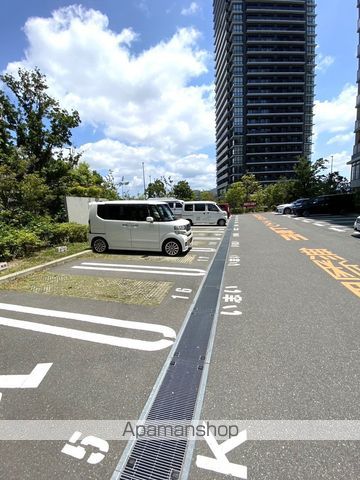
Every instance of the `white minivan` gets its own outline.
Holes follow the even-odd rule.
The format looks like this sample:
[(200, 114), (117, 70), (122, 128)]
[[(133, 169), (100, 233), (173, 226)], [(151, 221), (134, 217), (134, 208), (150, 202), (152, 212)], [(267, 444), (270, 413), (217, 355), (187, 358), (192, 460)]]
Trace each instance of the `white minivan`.
[(184, 201), (182, 200), (171, 197), (155, 197), (153, 198), (148, 199), (151, 200), (155, 200), (159, 201), (166, 202), (169, 206), (176, 218), (180, 218), (182, 217)]
[(184, 219), (176, 220), (167, 203), (158, 201), (146, 200), (133, 201), (116, 201), (92, 202), (89, 206), (89, 241), (94, 252), (102, 253), (109, 249), (130, 250), (160, 251), (169, 256), (175, 256), (190, 250), (192, 246), (192, 232), (190, 223)]
[(214, 225), (225, 226), (227, 221), (227, 213), (221, 209), (215, 202), (207, 201), (192, 201), (186, 202), (184, 204), (183, 218), (189, 221), (191, 225), (211, 224)]

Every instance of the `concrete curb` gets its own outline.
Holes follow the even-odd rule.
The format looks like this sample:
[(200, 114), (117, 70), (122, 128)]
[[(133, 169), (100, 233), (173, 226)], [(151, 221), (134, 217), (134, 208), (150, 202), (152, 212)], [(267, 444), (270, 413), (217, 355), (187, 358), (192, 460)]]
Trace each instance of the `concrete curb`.
[(43, 270), (50, 266), (62, 264), (67, 262), (77, 257), (91, 252), (92, 250), (88, 249), (81, 252), (76, 253), (66, 257), (63, 257), (59, 259), (48, 262), (44, 264), (39, 265), (17, 272), (0, 277), (0, 283), (4, 281), (10, 280), (19, 277), (25, 276), (34, 272)]

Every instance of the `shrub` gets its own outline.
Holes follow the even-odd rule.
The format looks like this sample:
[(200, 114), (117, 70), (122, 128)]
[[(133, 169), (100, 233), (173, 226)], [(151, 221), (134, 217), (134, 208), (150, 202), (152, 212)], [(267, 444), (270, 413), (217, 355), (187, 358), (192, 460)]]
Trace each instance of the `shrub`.
[(3, 261), (7, 261), (17, 257), (23, 257), (35, 251), (44, 246), (44, 242), (34, 233), (24, 228), (18, 229), (1, 224), (0, 225), (0, 259)]
[(83, 242), (87, 241), (87, 226), (74, 223), (55, 223), (48, 217), (39, 217), (31, 222), (27, 227), (15, 227), (6, 223), (0, 222), (0, 261), (8, 261), (12, 259), (26, 256), (41, 248), (46, 247), (75, 242)]
[(53, 243), (54, 245), (62, 243), (82, 242), (86, 242), (87, 240), (88, 229), (87, 226), (74, 223), (59, 223), (61, 224), (56, 224), (53, 233)]
[(52, 221), (50, 217), (39, 217), (36, 221), (31, 223), (30, 228), (33, 231), (49, 246), (75, 242), (85, 242), (87, 239), (87, 226), (74, 223), (56, 223)]

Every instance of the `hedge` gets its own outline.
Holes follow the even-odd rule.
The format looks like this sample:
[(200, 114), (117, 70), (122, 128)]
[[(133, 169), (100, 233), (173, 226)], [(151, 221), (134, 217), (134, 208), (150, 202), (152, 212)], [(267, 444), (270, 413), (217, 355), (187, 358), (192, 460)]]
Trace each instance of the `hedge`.
[(8, 261), (15, 258), (24, 257), (42, 248), (71, 243), (76, 242), (83, 242), (87, 241), (87, 226), (74, 223), (55, 223), (44, 217), (34, 221), (26, 227), (20, 228), (16, 228), (0, 222), (0, 261)]

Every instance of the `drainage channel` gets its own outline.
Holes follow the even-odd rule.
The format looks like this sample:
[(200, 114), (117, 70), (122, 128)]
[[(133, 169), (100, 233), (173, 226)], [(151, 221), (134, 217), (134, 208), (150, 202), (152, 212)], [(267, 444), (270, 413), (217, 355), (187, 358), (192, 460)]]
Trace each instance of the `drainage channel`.
[[(206, 359), (206, 354), (218, 301), (224, 268), (232, 231), (233, 221), (231, 221), (212, 263), (207, 276), (178, 343), (175, 352), (170, 361), (164, 377), (143, 424), (158, 422), (165, 422), (171, 424), (176, 422), (189, 424), (193, 418), (201, 380)], [(187, 439), (162, 439), (139, 439), (135, 440), (126, 458), (122, 457), (113, 475), (111, 480), (179, 480), (188, 444)]]

